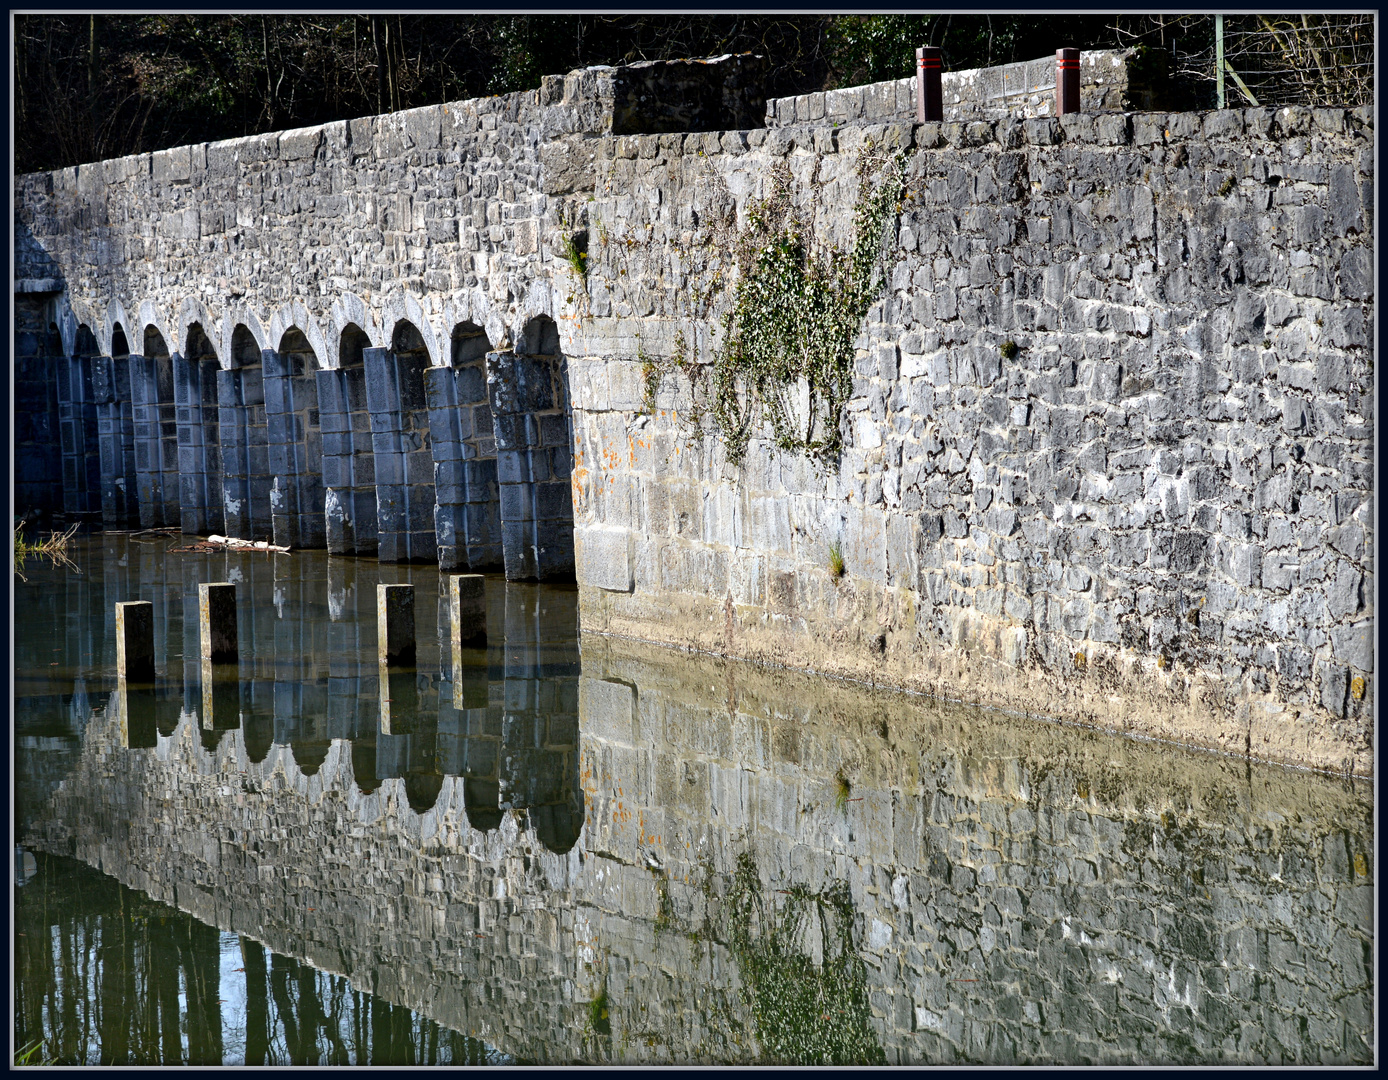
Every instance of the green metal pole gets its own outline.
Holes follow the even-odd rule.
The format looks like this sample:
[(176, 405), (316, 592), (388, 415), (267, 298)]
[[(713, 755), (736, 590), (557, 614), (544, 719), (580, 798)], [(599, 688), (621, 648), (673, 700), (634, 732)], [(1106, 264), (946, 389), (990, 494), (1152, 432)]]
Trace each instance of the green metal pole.
[(1225, 66), (1224, 53), (1224, 18), (1222, 14), (1215, 14), (1215, 48), (1216, 52), (1215, 65), (1217, 100), (1217, 108), (1223, 110), (1226, 106), (1224, 70)]

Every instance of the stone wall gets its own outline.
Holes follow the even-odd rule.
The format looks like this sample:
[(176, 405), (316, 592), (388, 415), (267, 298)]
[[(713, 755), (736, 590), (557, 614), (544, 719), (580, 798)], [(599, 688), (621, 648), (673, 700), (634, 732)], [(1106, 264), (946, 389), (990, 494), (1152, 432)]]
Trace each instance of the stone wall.
[[(601, 144), (594, 212), (610, 241), (596, 246), (587, 309), (570, 364), (575, 416), (575, 506), (585, 628), (781, 663), (1326, 768), (1371, 772), (1373, 590), (1372, 127), (1365, 111), (1285, 109), (1070, 117), (994, 123), (783, 128), (744, 133), (616, 139)], [(688, 380), (668, 371), (648, 411), (640, 363), (613, 357), (663, 356), (709, 330), (680, 306), (725, 265), (700, 254), (739, 243), (747, 211), (780, 167), (820, 243), (845, 243), (861, 151), (869, 145), (905, 153), (904, 199), (887, 241), (886, 285), (861, 334), (841, 460), (823, 472), (759, 432), (741, 469), (731, 468), (720, 440), (692, 428)], [(828, 554), (840, 542), (848, 573), (837, 580)]]
[[(1364, 110), (1249, 109), (1204, 113), (1122, 113), (929, 125), (820, 122), (746, 131), (612, 135), (625, 124), (660, 131), (670, 101), (646, 94), (647, 119), (614, 123), (618, 85), (661, 87), (659, 71), (596, 69), (546, 79), (540, 90), (135, 157), (17, 179), (16, 220), (25, 264), (65, 286), (57, 322), (67, 352), (85, 325), (104, 354), (161, 341), (180, 364), (202, 328), (219, 361), (219, 430), (242, 440), (220, 483), (250, 529), (274, 526), (275, 461), (295, 460), (300, 485), (319, 441), (328, 548), (406, 558), (437, 556), (463, 566), (535, 569), (535, 521), (563, 540), (571, 501), (586, 627), (900, 685), (1325, 768), (1370, 772), (1373, 650), (1373, 117)], [(826, 472), (758, 437), (744, 470), (730, 469), (718, 440), (691, 432), (683, 375), (649, 381), (686, 341), (707, 359), (721, 332), (718, 309), (695, 310), (774, 170), (783, 167), (820, 243), (849, 240), (863, 149), (904, 153), (907, 191), (891, 229), (884, 294), (862, 329), (843, 457)], [(452, 341), (478, 333), (504, 361), (485, 370), (519, 373), (528, 326), (557, 327), (550, 379), (573, 439), (569, 499), (558, 415), (527, 399), (525, 455), (502, 446), (500, 402), (519, 387), (489, 386), (490, 440), (394, 410), (351, 398), (351, 357), (422, 349), (432, 369), (458, 368)], [(177, 450), (155, 418), (176, 407), (150, 390), (151, 357), (129, 356), (140, 521), (179, 520)], [(281, 392), (249, 423), (253, 399), (220, 389), (282, 350), (317, 366), (319, 416)], [(104, 520), (120, 520), (126, 421), (98, 394)], [(694, 73), (736, 90), (749, 62), (734, 57), (725, 75)], [(848, 555), (842, 581), (827, 571), (831, 541)], [(979, 102), (1012, 75), (979, 76)], [(1090, 55), (1088, 65), (1130, 71), (1108, 54)]]
[[(585, 806), (582, 836), (564, 855), (537, 841), (542, 822), (511, 811), (474, 829), (463, 775), (449, 775), (417, 809), (405, 779), (387, 779), (368, 794), (355, 782), (352, 743), (336, 737), (306, 773), (304, 749), (275, 745), (255, 759), (240, 728), (207, 743), (196, 713), (186, 713), (147, 749), (124, 749), (119, 694), (87, 724), (81, 753), (22, 841), (83, 860), (222, 929), (243, 933), (528, 1061), (760, 1061), (772, 1032), (758, 1027), (747, 952), (726, 935), (738, 856), (752, 856), (762, 909), (773, 918), (794, 891), (813, 896), (841, 884), (851, 905), (851, 952), (860, 958), (866, 1042), (892, 1063), (1257, 1063), (1368, 1062), (1373, 1055), (1373, 805), (1368, 787), (1047, 724), (1005, 717), (743, 664), (585, 638), (576, 731)], [(802, 978), (816, 979), (830, 943), (805, 926), (778, 952), (754, 934), (752, 953), (771, 965), (807, 958)], [(789, 1016), (806, 1034), (804, 1053), (841, 1038), (851, 1019), (821, 1016)], [(506, 723), (536, 702), (507, 690)], [(589, 1007), (606, 1001), (606, 1033)], [(378, 756), (402, 736), (378, 735)]]
[[(942, 72), (941, 83), (944, 120), (950, 122), (1055, 116), (1056, 58), (1051, 55), (1037, 60), (990, 67)], [(769, 128), (816, 122), (836, 126), (858, 123), (914, 122), (918, 116), (915, 76), (902, 79), (768, 100), (764, 125)], [(1134, 51), (1099, 51), (1081, 51), (1080, 60), (1081, 112), (1092, 114), (1163, 108), (1160, 91), (1143, 72)]]

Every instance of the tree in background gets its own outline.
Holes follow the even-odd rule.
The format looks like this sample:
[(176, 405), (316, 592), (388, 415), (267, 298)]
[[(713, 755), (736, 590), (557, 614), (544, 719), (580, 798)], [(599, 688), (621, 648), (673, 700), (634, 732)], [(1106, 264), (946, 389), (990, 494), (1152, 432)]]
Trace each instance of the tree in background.
[[(776, 96), (911, 76), (918, 45), (940, 46), (948, 71), (1034, 59), (1061, 47), (1108, 48), (1134, 46), (1176, 84), (1176, 107), (1213, 107), (1213, 18), (1209, 16), (1119, 15), (595, 15), (295, 15), (217, 14), (91, 15), (71, 14), (15, 15), (15, 170), (25, 173), (194, 142), (227, 138), (536, 87), (542, 77), (585, 66), (751, 52), (768, 56), (766, 92)], [(1230, 55), (1251, 89), (1279, 103), (1359, 104), (1372, 99), (1373, 22), (1369, 16), (1240, 16), (1228, 16)]]

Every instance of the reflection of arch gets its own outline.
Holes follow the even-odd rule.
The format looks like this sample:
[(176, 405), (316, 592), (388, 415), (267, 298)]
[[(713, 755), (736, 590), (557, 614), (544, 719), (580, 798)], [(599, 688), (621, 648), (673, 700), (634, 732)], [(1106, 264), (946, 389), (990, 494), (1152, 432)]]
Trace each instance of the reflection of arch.
[(331, 748), (331, 742), (317, 740), (313, 741), (290, 740), (290, 746), (292, 755), (301, 772), (306, 776), (312, 776), (317, 773), (326, 759)]
[(437, 772), (423, 773), (410, 771), (405, 774), (404, 785), (408, 803), (416, 813), (425, 813), (434, 807), (442, 788), (443, 776)]
[(583, 792), (578, 788), (575, 799), (563, 803), (549, 804), (533, 807), (529, 811), (531, 819), (534, 823), (537, 837), (545, 848), (556, 854), (565, 854), (574, 846), (581, 833), (584, 821)]
[(194, 321), (187, 327), (182, 359), (174, 367), (175, 398), (178, 409), (178, 452), (181, 525), (183, 532), (197, 535), (222, 531), (224, 526), (218, 378), (221, 365), (202, 324)]
[(242, 714), (242, 725), (243, 741), (249, 760), (253, 763), (260, 763), (265, 759), (273, 743), (273, 717), (253, 711)]
[(467, 777), (464, 781), (464, 800), (466, 816), (471, 826), (482, 833), (498, 828), (504, 816), (499, 804), (500, 798), (499, 783), (495, 780), (482, 780)]
[(352, 739), (351, 744), (351, 756), (354, 780), (357, 787), (363, 794), (370, 794), (379, 788), (381, 782), (376, 773), (376, 747), (374, 739)]

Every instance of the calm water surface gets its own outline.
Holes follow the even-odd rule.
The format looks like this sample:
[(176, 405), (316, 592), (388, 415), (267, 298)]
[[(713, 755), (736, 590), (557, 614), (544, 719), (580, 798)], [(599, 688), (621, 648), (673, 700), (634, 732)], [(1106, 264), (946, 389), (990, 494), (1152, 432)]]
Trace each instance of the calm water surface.
[[(186, 541), (97, 534), (75, 549), (76, 571), (30, 560), (15, 593), (15, 1044), (31, 1062), (303, 1063), (706, 1062), (1365, 1063), (1373, 1061), (1373, 808), (1371, 787), (594, 636), (578, 637), (576, 590), (488, 581), (488, 648), (452, 653), (438, 570), (304, 554), (178, 553)], [(241, 661), (205, 670), (198, 659), (196, 585), (209, 580), (238, 583)], [(420, 652), (415, 669), (383, 671), (376, 665), (376, 583), (413, 582)], [(133, 598), (155, 602), (157, 681), (121, 689), (115, 680), (114, 603)]]

